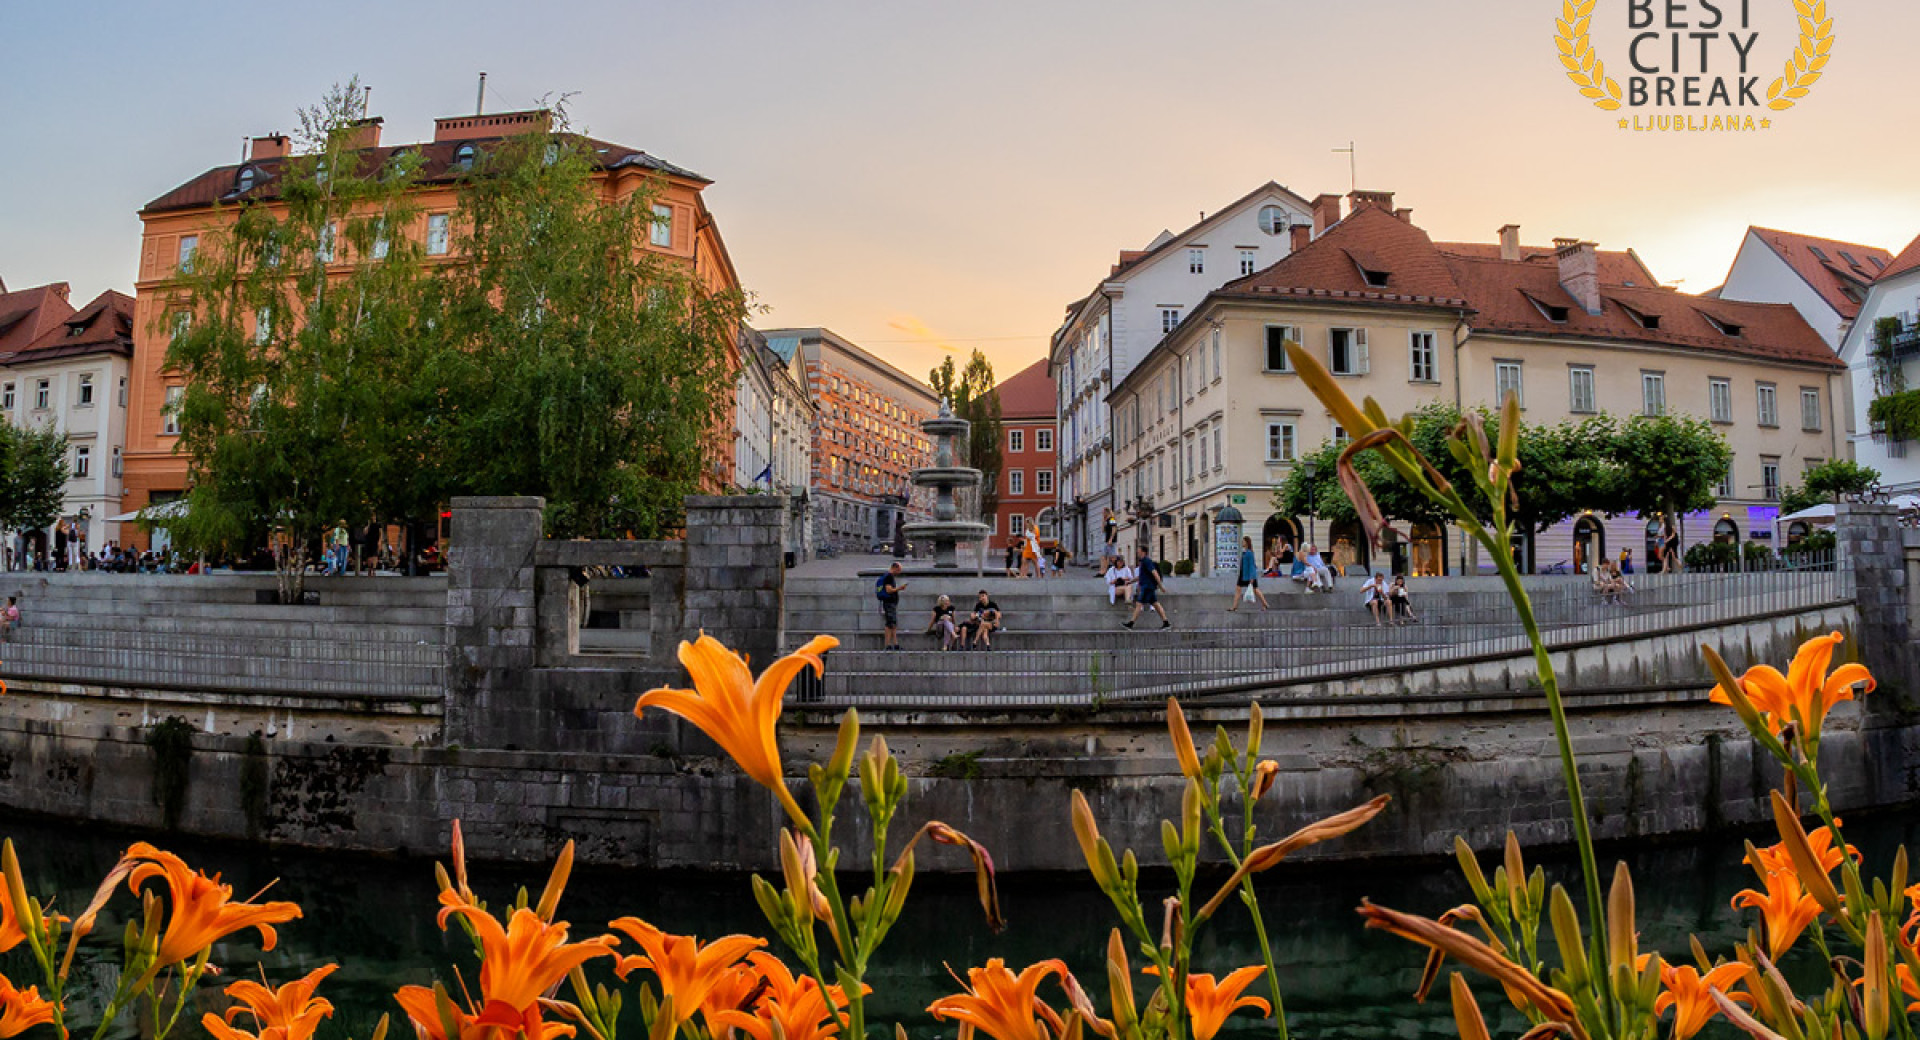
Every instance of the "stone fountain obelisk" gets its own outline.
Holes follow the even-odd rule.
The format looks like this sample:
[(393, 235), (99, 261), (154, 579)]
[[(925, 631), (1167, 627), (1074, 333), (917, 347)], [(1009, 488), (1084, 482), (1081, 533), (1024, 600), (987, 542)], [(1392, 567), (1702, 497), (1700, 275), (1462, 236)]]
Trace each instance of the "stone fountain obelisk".
[(982, 541), (989, 535), (990, 526), (976, 521), (959, 519), (954, 494), (955, 488), (978, 486), (982, 480), (981, 470), (955, 464), (955, 438), (967, 436), (971, 423), (953, 415), (949, 402), (943, 398), (938, 416), (921, 422), (922, 430), (934, 439), (936, 444), (934, 466), (912, 470), (909, 477), (914, 485), (935, 488), (934, 521), (904, 525), (904, 534), (911, 539), (930, 539), (934, 545), (934, 567), (939, 570), (957, 570), (956, 543), (963, 541)]

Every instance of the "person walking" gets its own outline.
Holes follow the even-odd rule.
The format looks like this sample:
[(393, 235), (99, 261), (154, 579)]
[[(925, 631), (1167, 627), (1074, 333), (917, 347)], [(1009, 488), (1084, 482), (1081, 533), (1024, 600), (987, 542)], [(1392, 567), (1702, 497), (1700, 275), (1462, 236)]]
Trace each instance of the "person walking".
[(335, 576), (346, 574), (351, 536), (343, 519), (339, 519), (329, 532), (326, 539), (327, 551), (325, 574)]
[(1661, 549), (1661, 570), (1666, 573), (1678, 573), (1681, 568), (1679, 549), (1680, 545), (1680, 537), (1672, 521), (1669, 519), (1663, 522)]
[(1624, 575), (1628, 575), (1632, 574), (1632, 552), (1631, 548), (1622, 548), (1618, 563), (1618, 569)]
[(898, 562), (890, 565), (887, 571), (875, 582), (875, 593), (881, 607), (884, 629), (883, 650), (899, 650), (897, 638), (899, 593), (909, 584), (899, 579), (902, 569)]
[(1270, 607), (1258, 585), (1259, 568), (1250, 537), (1243, 537), (1239, 561), (1239, 568), (1232, 605), (1228, 608), (1229, 612), (1236, 612), (1238, 607), (1243, 600), (1258, 602), (1262, 611), (1270, 610)]
[(1135, 595), (1132, 610), (1128, 619), (1122, 626), (1131, 630), (1143, 609), (1149, 608), (1161, 617), (1163, 630), (1171, 627), (1171, 622), (1158, 600), (1162, 579), (1157, 565), (1150, 556), (1143, 545), (1137, 550)]

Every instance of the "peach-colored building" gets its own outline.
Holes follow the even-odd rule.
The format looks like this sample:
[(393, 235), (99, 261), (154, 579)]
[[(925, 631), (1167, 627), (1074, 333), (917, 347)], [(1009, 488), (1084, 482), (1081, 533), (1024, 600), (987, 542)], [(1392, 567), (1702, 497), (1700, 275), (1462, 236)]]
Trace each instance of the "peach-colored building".
[(1002, 462), (992, 540), (993, 547), (1002, 548), (1028, 528), (1037, 527), (1040, 538), (1050, 541), (1059, 536), (1055, 517), (1057, 465), (1056, 447), (1055, 382), (1049, 372), (1049, 360), (1042, 358), (998, 384), (1002, 418)]
[[(277, 205), (282, 174), (293, 155), (288, 137), (275, 134), (254, 138), (247, 161), (212, 168), (151, 201), (139, 212), (144, 226), (135, 296), (136, 347), (130, 387), (130, 413), (126, 446), (123, 508), (129, 511), (183, 496), (187, 486), (190, 458), (176, 450), (179, 433), (168, 406), (183, 393), (183, 377), (166, 369), (167, 334), (163, 320), (177, 273), (207, 235), (231, 223), (246, 204)], [(708, 292), (737, 291), (741, 284), (702, 193), (710, 180), (638, 149), (588, 138), (578, 139), (593, 153), (597, 177), (608, 203), (622, 203), (644, 187), (655, 191), (654, 209), (659, 220), (646, 247), (650, 252), (685, 263)], [(418, 223), (407, 232), (425, 243), (430, 262), (457, 262), (459, 240), (452, 227), (462, 177), (493, 146), (509, 136), (551, 131), (551, 112), (536, 110), (437, 119), (431, 142), (383, 147), (380, 118), (364, 119), (355, 126), (349, 147), (359, 150), (362, 169), (377, 169), (400, 150), (416, 150), (421, 158)], [(716, 431), (706, 485), (715, 491), (732, 481), (730, 403), (720, 411), (730, 425)], [(335, 260), (343, 272), (359, 259), (343, 248)]]

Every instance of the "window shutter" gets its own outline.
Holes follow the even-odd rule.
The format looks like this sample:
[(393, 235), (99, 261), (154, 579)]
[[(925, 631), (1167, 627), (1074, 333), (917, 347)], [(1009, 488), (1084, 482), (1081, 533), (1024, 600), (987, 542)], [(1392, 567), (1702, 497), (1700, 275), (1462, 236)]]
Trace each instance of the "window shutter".
[(1353, 339), (1355, 373), (1363, 375), (1370, 372), (1367, 334), (1367, 330), (1363, 328), (1354, 330)]

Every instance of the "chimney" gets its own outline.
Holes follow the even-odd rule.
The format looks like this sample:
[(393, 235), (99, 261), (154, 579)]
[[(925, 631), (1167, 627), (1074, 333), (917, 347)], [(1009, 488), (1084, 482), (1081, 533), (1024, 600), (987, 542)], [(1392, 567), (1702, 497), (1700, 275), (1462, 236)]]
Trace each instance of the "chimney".
[(253, 138), (250, 154), (251, 161), (285, 158), (290, 152), (290, 141), (287, 135), (276, 133)]
[(1405, 223), (1411, 225), (1411, 218), (1412, 210), (1409, 208), (1394, 208), (1393, 215)]
[(530, 110), (463, 117), (436, 118), (434, 138), (435, 142), (502, 137), (523, 133), (547, 133), (552, 127), (552, 112), (545, 109)]
[(1516, 224), (1509, 224), (1500, 228), (1498, 232), (1500, 248), (1500, 259), (1508, 261), (1517, 261), (1521, 259), (1521, 251), (1519, 235), (1520, 227)]
[(1349, 213), (1353, 212), (1365, 206), (1371, 206), (1390, 214), (1394, 213), (1393, 192), (1356, 190), (1349, 193), (1348, 198), (1350, 202)]
[(348, 150), (357, 150), (379, 147), (383, 119), (379, 117), (370, 117), (357, 120), (340, 130), (342, 148)]
[(1291, 244), (1291, 250), (1296, 252), (1304, 248), (1311, 242), (1313, 235), (1313, 226), (1303, 223), (1296, 223), (1290, 226)]
[(1601, 302), (1596, 244), (1575, 239), (1555, 238), (1555, 242), (1560, 284), (1591, 316), (1601, 314)]
[(1341, 198), (1336, 194), (1321, 194), (1315, 198), (1312, 205), (1313, 215), (1313, 234), (1315, 238), (1325, 233), (1327, 229), (1341, 220)]

